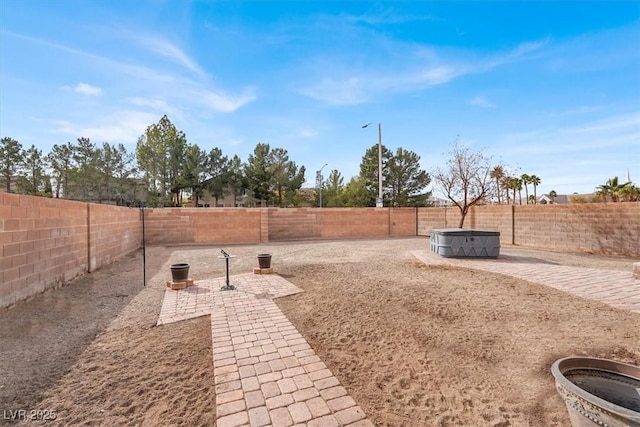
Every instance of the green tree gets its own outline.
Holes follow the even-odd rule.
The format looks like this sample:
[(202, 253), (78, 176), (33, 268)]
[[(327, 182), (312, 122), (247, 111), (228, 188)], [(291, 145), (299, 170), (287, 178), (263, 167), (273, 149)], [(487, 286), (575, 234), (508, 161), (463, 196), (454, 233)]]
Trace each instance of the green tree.
[(169, 139), (167, 144), (169, 160), (168, 162), (169, 170), (169, 187), (171, 191), (171, 206), (182, 206), (182, 192), (185, 187), (183, 183), (182, 177), (185, 161), (187, 147), (187, 143), (185, 134), (181, 132), (177, 132)]
[(490, 189), (492, 180), (490, 176), (491, 169), (490, 164), (490, 159), (480, 151), (474, 152), (463, 146), (456, 143), (451, 150), (446, 170), (438, 169), (435, 179), (442, 189), (449, 200), (459, 208), (461, 216), (459, 228), (463, 227), (465, 218), (470, 208), (485, 199)]
[(280, 148), (275, 148), (269, 154), (269, 170), (271, 178), (271, 188), (275, 194), (277, 206), (283, 207), (291, 202), (296, 190), (300, 189), (305, 180), (305, 166), (299, 168), (295, 163), (289, 159), (287, 150)]
[(210, 193), (215, 199), (216, 206), (218, 204), (218, 200), (225, 197), (227, 193), (227, 186), (229, 179), (230, 162), (227, 156), (224, 156), (220, 148), (213, 148), (209, 154), (207, 163), (208, 165), (207, 172), (210, 178), (207, 182), (207, 187)]
[(102, 148), (96, 148), (97, 158), (97, 164), (98, 172), (100, 176), (98, 190), (97, 192), (99, 201), (105, 200), (110, 203), (113, 199), (115, 181), (113, 176), (114, 170), (117, 166), (118, 158), (118, 152), (116, 147), (104, 141)]
[(248, 188), (256, 199), (266, 202), (267, 206), (272, 197), (270, 188), (271, 178), (270, 155), (270, 148), (269, 144), (262, 143), (258, 143), (254, 149), (253, 154), (249, 155), (247, 162), (244, 169)]
[[(364, 178), (365, 188), (365, 193), (369, 201), (365, 206), (375, 206), (376, 199), (378, 194), (379, 183), (378, 176), (379, 163), (378, 156), (378, 143), (366, 150), (360, 165), (360, 177)], [(387, 200), (387, 204), (389, 203), (388, 184), (388, 164), (393, 154), (383, 144), (381, 148), (382, 156), (382, 173), (383, 199)]]
[(43, 196), (51, 198), (52, 196), (53, 191), (52, 188), (51, 179), (49, 175), (44, 175), (44, 185)]
[(638, 201), (640, 194), (640, 188), (634, 185), (630, 182), (625, 184), (625, 185), (617, 191), (621, 201)]
[(385, 180), (387, 183), (390, 201), (392, 206), (424, 206), (431, 193), (422, 191), (431, 183), (431, 178), (428, 173), (420, 168), (420, 156), (413, 152), (399, 147), (393, 155), (389, 158), (386, 170), (387, 176)]
[(501, 204), (501, 183), (505, 175), (503, 166), (499, 165), (492, 167), (492, 169), (490, 175), (491, 178), (495, 180), (496, 188), (496, 192), (497, 196), (498, 204)]
[(4, 179), (7, 192), (12, 192), (11, 180), (19, 173), (23, 157), (23, 149), (20, 143), (12, 138), (8, 137), (3, 137), (0, 141), (0, 174)]
[[(330, 172), (323, 188), (323, 205), (330, 207), (342, 207), (345, 203), (343, 199), (344, 193), (344, 179), (338, 170), (335, 169)], [(316, 204), (318, 206), (319, 199)]]
[(606, 181), (606, 184), (601, 185), (596, 188), (596, 194), (603, 197), (606, 202), (609, 197), (612, 202), (617, 202), (621, 200), (621, 196), (624, 197), (627, 192), (627, 188), (633, 184), (630, 182), (624, 183), (620, 183), (618, 176), (616, 176)]
[(112, 156), (111, 171), (113, 178), (113, 195), (118, 205), (125, 205), (125, 196), (128, 198), (133, 198), (132, 202), (135, 202), (135, 195), (137, 192), (137, 180), (131, 178), (136, 174), (135, 163), (135, 157), (134, 153), (129, 153), (122, 143), (112, 147)]
[(555, 190), (551, 190), (549, 193), (549, 196), (553, 204), (554, 202), (555, 204), (555, 200), (557, 196), (557, 192)]
[(347, 207), (364, 207), (371, 206), (371, 202), (370, 191), (367, 187), (366, 181), (363, 177), (360, 176), (356, 177), (352, 177), (350, 181), (346, 185), (344, 189), (344, 205)]
[(185, 159), (183, 170), (182, 183), (185, 189), (190, 189), (194, 202), (194, 206), (198, 206), (199, 199), (203, 196), (205, 182), (206, 172), (208, 166), (207, 153), (194, 144), (189, 144), (186, 150)]
[(527, 204), (529, 204), (528, 185), (530, 182), (530, 176), (527, 174), (523, 174), (520, 177), (521, 184), (524, 185), (525, 193), (525, 199)]
[(73, 156), (74, 148), (70, 141), (62, 145), (55, 144), (47, 157), (53, 173), (53, 177), (55, 181), (55, 197), (59, 199), (61, 190), (64, 198), (69, 198), (69, 181), (73, 166)]
[(515, 206), (516, 202), (516, 192), (520, 193), (519, 202), (520, 206), (522, 203), (521, 193), (522, 187), (522, 182), (521, 178), (517, 177), (509, 177), (508, 182), (508, 188), (513, 191), (513, 203)]
[(244, 166), (240, 158), (236, 155), (234, 155), (229, 164), (228, 183), (228, 187), (231, 192), (233, 196), (233, 206), (236, 207), (237, 205), (237, 198), (241, 195), (242, 191), (247, 185), (245, 177), (243, 171)]
[(510, 189), (511, 191), (511, 178), (505, 171), (503, 177), (500, 181), (500, 185), (504, 192), (506, 203), (507, 204), (511, 204)]
[(538, 204), (537, 203), (537, 186), (540, 185), (541, 181), (541, 180), (538, 176), (534, 175), (532, 175), (528, 178), (530, 178), (530, 182), (533, 186), (534, 192), (534, 203)]
[(100, 175), (99, 166), (99, 162), (100, 154), (94, 143), (91, 143), (89, 138), (82, 137), (77, 139), (77, 143), (72, 154), (76, 167), (73, 174), (73, 179), (76, 189), (76, 197), (83, 201), (93, 200), (99, 198)]
[(138, 140), (136, 148), (136, 154), (139, 170), (143, 173), (148, 186), (149, 195), (148, 200), (151, 205), (159, 206), (175, 204), (179, 201), (179, 195), (181, 188), (179, 184), (180, 174), (186, 148), (186, 135), (174, 126), (165, 114), (158, 123), (148, 127), (145, 132)]
[(24, 152), (23, 165), (23, 172), (18, 181), (18, 186), (23, 193), (31, 195), (41, 195), (45, 193), (45, 170), (46, 164), (41, 151), (33, 145)]

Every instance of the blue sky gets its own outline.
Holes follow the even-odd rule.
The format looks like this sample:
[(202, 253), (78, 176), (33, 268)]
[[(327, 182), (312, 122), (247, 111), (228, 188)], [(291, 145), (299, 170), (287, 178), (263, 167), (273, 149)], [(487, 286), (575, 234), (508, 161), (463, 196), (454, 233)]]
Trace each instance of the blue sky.
[(238, 154), (244, 161), (259, 141), (289, 150), (290, 158), (307, 169), (307, 182), (313, 184), (316, 170), (327, 163), (324, 173), (337, 168), (347, 179), (357, 174), (362, 155), (378, 138), (375, 126), (362, 130), (363, 123), (381, 123), (383, 144), (393, 150), (400, 146), (420, 154), (422, 167), (431, 172), (447, 160), (447, 152), (456, 139), (475, 150), (481, 150), (515, 174), (535, 174), (543, 180), (538, 192), (587, 193), (617, 174), (623, 181), (628, 169), (633, 181), (640, 185), (640, 2), (592, 1), (486, 2), (430, 1), (412, 2), (212, 1), (0, 0), (0, 134), (19, 140), (25, 148), (34, 144), (46, 153), (54, 145), (88, 136), (94, 142), (123, 143), (132, 152), (139, 136), (165, 113), (190, 141), (207, 150), (217, 146), (228, 156)]

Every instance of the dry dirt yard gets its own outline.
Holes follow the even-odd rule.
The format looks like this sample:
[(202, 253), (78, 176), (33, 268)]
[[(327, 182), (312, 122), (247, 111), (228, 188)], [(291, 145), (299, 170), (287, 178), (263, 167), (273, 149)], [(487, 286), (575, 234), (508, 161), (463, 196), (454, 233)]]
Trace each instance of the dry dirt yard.
[[(426, 266), (410, 255), (411, 250), (428, 250), (428, 238), (315, 242), (223, 247), (227, 252), (239, 256), (232, 261), (232, 274), (246, 273), (257, 266), (257, 253), (272, 252), (274, 269), (305, 292), (275, 300), (376, 426), (569, 426), (566, 408), (556, 392), (549, 367), (558, 358), (571, 355), (606, 357), (640, 366), (640, 315), (503, 275), (444, 266)], [(47, 292), (0, 312), (0, 425), (101, 426), (212, 426), (215, 422), (215, 402), (209, 317), (155, 327), (171, 263), (189, 262), (195, 280), (223, 276), (223, 261), (218, 258), (220, 247), (147, 247), (147, 286), (142, 288), (142, 255), (140, 251), (63, 288)], [(631, 271), (632, 259), (548, 252), (505, 246), (501, 252), (530, 259), (580, 266)], [(7, 419), (19, 409), (30, 411), (55, 411), (56, 420), (18, 422)]]

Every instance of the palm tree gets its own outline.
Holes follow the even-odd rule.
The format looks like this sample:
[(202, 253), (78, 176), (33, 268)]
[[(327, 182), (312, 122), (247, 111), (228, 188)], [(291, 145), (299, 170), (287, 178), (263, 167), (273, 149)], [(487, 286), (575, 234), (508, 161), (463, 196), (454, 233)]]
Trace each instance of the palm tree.
[(497, 196), (498, 200), (498, 204), (501, 204), (501, 192), (500, 183), (501, 181), (504, 177), (504, 171), (502, 166), (499, 165), (494, 167), (490, 173), (490, 177), (496, 180), (496, 184)]
[(529, 203), (528, 190), (528, 185), (530, 182), (530, 176), (527, 174), (522, 174), (520, 178), (522, 183), (523, 185), (524, 183), (525, 195), (525, 199), (527, 204)]
[(551, 190), (549, 193), (549, 197), (551, 198), (552, 203), (555, 203), (555, 199), (557, 196), (557, 192), (555, 190)]
[(523, 180), (520, 178), (515, 177), (515, 184), (518, 191), (519, 199), (519, 204), (522, 205), (522, 197), (521, 193), (523, 186)]
[(506, 176), (503, 176), (501, 180), (500, 179), (502, 189), (504, 189), (505, 193), (506, 204), (510, 204), (510, 193), (511, 187), (510, 185), (511, 177), (504, 175)]
[[(522, 187), (522, 183), (520, 178), (514, 177), (510, 177), (508, 181), (508, 188), (513, 191), (513, 203), (515, 206), (516, 202), (516, 191), (521, 191)], [(521, 196), (520, 199), (520, 204), (522, 204), (521, 201)]]
[(534, 190), (534, 203), (538, 204), (537, 203), (537, 186), (540, 185), (541, 181), (541, 179), (535, 175), (531, 175), (529, 178), (530, 182), (533, 186)]
[(616, 176), (608, 180), (605, 184), (601, 185), (596, 188), (596, 193), (604, 198), (605, 202), (607, 201), (607, 197), (611, 197), (612, 202), (615, 202), (619, 201), (619, 196), (624, 194), (625, 191), (624, 188), (631, 184), (629, 183), (620, 184), (618, 176)]

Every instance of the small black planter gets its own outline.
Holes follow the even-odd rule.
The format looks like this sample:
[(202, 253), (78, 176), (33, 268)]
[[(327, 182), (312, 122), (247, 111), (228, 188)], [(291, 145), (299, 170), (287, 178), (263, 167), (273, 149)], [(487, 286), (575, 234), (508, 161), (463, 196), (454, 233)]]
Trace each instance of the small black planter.
[(262, 269), (266, 269), (271, 268), (271, 254), (259, 254), (258, 257), (259, 267)]
[(182, 282), (187, 281), (189, 275), (189, 271), (190, 265), (186, 263), (179, 263), (171, 265), (172, 280), (175, 282)]

